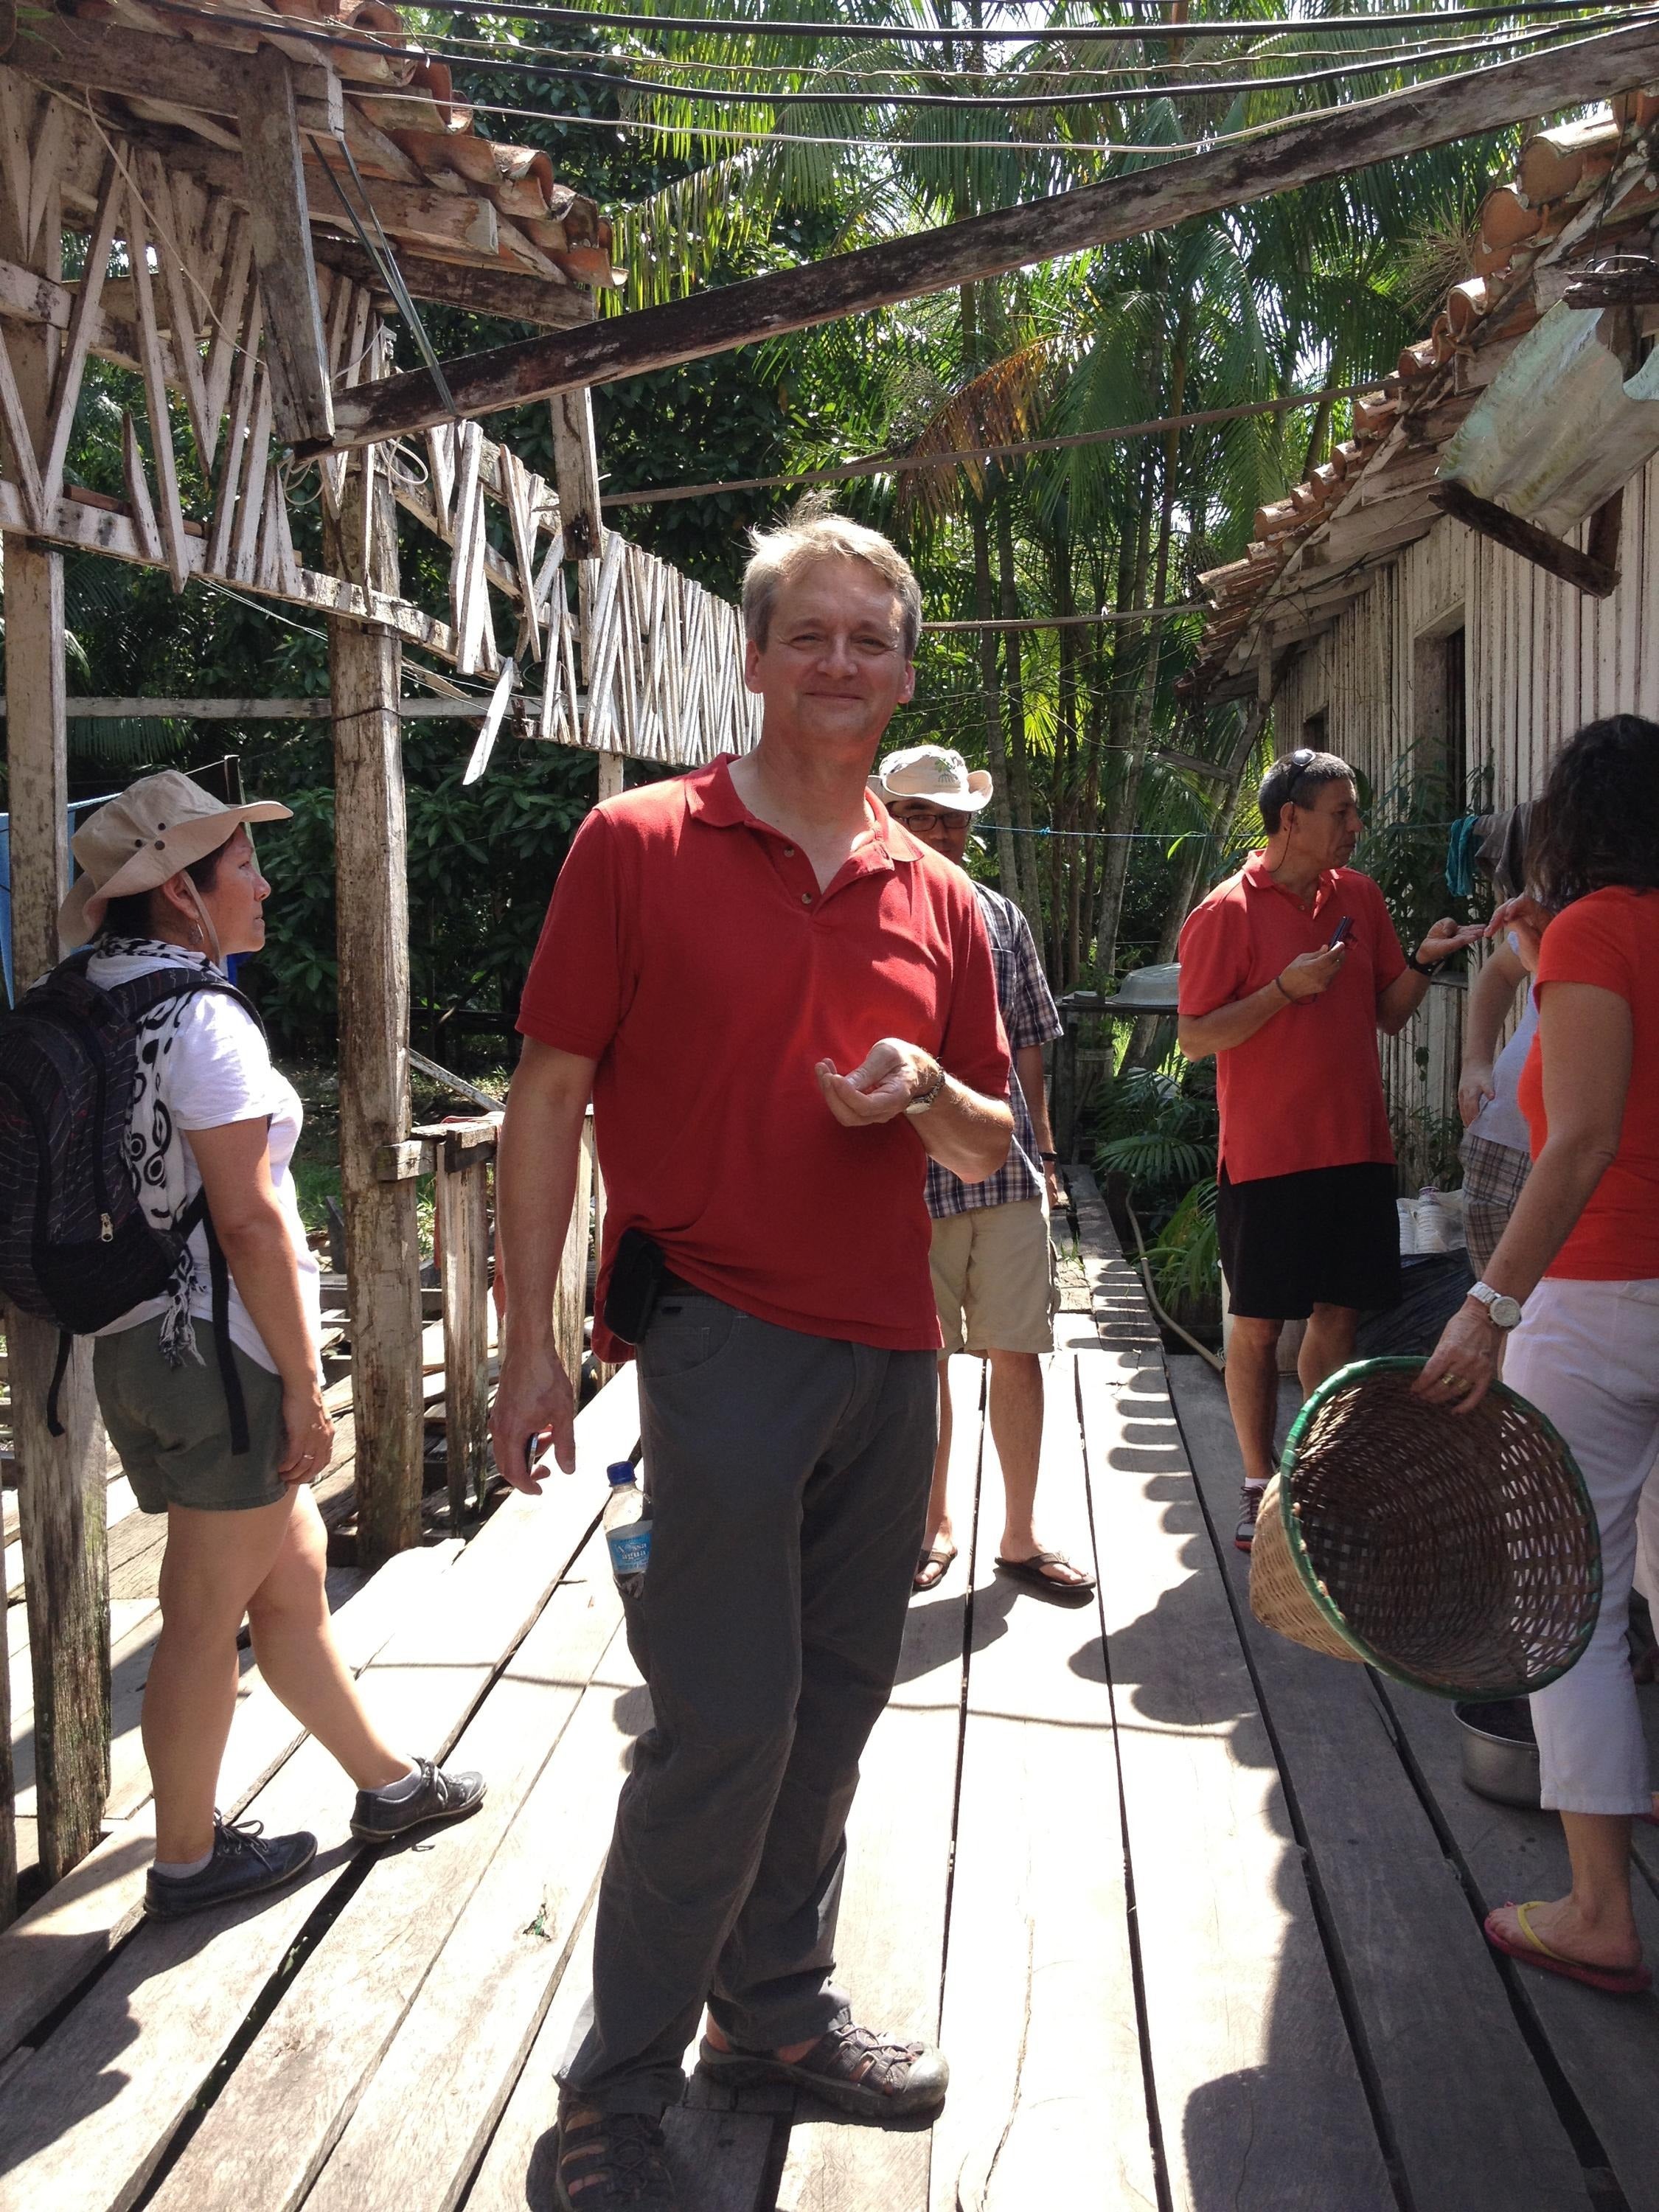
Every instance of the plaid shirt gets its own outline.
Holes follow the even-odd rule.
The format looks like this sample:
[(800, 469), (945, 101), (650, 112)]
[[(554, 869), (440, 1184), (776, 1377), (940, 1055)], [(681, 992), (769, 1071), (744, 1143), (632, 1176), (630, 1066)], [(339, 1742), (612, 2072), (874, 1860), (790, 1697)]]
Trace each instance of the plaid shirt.
[[(992, 951), (998, 1000), (1011, 1054), (1060, 1037), (1064, 1031), (1026, 918), (1013, 901), (975, 882)], [(970, 1185), (935, 1161), (928, 1162), (926, 1194), (929, 1213), (938, 1219), (981, 1208), (1040, 1198), (1046, 1185), (1030, 1116), (1016, 1071), (1011, 1067), (1008, 1094), (1014, 1121), (1013, 1141), (1006, 1164), (992, 1178)]]

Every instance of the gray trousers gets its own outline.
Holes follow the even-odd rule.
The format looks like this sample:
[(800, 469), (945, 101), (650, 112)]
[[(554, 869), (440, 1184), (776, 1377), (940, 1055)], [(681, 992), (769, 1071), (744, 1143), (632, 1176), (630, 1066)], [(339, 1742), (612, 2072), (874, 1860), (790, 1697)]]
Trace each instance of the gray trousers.
[(891, 1691), (921, 1540), (937, 1431), (936, 1354), (845, 1344), (769, 1325), (705, 1294), (666, 1293), (639, 1350), (642, 1438), (654, 1534), (641, 1595), (628, 1606), (629, 1642), (651, 1692), (654, 1724), (640, 1741), (623, 1790), (597, 1908), (592, 1996), (560, 2077), (566, 2102), (656, 2116), (683, 2094), (683, 2060), (704, 2004), (734, 2045), (767, 2050), (816, 2039), (847, 2002), (830, 1983), (849, 1811), (864, 1745)]

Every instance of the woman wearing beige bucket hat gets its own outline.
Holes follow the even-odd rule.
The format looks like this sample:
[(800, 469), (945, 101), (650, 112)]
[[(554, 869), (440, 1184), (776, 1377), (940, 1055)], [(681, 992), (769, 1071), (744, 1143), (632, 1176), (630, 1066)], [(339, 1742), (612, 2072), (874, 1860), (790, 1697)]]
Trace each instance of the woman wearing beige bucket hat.
[(308, 1486), (328, 1466), (333, 1430), (319, 1389), (319, 1285), (289, 1172), (302, 1118), (298, 1094), (272, 1065), (260, 1022), (222, 974), (226, 959), (262, 949), (269, 884), (260, 872), (247, 824), (290, 816), (276, 800), (225, 806), (179, 771), (144, 777), (88, 818), (72, 840), (81, 873), (59, 915), (66, 945), (91, 945), (87, 981), (113, 992), (160, 969), (185, 973), (181, 991), (141, 1015), (127, 1163), (151, 1225), (181, 1230), (199, 1192), (205, 1204), (167, 1288), (98, 1332), (94, 1364), (99, 1404), (141, 1510), (168, 1516), (160, 1594), (163, 1625), (145, 1689), (142, 1730), (155, 1793), (157, 1857), (147, 1881), (147, 1910), (169, 1918), (272, 1888), (303, 1871), (317, 1850), (311, 1834), (269, 1837), (220, 1819), (214, 1808), (218, 1771), (235, 1704), (237, 1634), (245, 1614), (265, 1681), (358, 1784), (353, 1832), (373, 1840), (477, 1809), (483, 1782), (398, 1754), (375, 1731), (334, 1643), (324, 1589), (326, 1535)]

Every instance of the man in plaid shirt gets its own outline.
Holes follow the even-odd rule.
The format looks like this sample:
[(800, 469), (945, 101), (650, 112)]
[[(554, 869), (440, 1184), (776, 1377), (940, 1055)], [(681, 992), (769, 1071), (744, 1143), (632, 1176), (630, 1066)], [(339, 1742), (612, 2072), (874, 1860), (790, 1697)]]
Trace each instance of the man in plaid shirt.
[[(999, 1003), (1013, 1063), (1009, 1085), (1015, 1136), (1006, 1164), (993, 1178), (971, 1185), (930, 1161), (926, 1196), (933, 1223), (931, 1262), (942, 1336), (939, 1440), (916, 1589), (936, 1587), (957, 1556), (947, 1505), (951, 1409), (944, 1362), (962, 1350), (990, 1359), (989, 1420), (1004, 1477), (1006, 1519), (997, 1559), (999, 1571), (1060, 1602), (1084, 1602), (1094, 1589), (1092, 1577), (1039, 1542), (1033, 1519), (1044, 1409), (1042, 1354), (1052, 1350), (1055, 1273), (1048, 1228), (1050, 1206), (1062, 1203), (1046, 1100), (1042, 1048), (1063, 1030), (1028, 923), (1014, 902), (975, 882), (992, 951)], [(925, 746), (888, 756), (871, 784), (890, 813), (914, 836), (961, 867), (973, 818), (991, 799), (991, 778), (946, 747)]]

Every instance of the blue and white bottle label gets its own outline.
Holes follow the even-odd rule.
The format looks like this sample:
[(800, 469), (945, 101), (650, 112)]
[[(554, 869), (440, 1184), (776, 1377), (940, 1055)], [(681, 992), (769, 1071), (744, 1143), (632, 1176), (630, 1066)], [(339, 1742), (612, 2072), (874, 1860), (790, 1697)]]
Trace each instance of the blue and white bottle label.
[(647, 1568), (651, 1545), (651, 1526), (636, 1522), (624, 1525), (621, 1529), (606, 1532), (606, 1539), (614, 1574), (619, 1582), (627, 1577), (642, 1576)]

